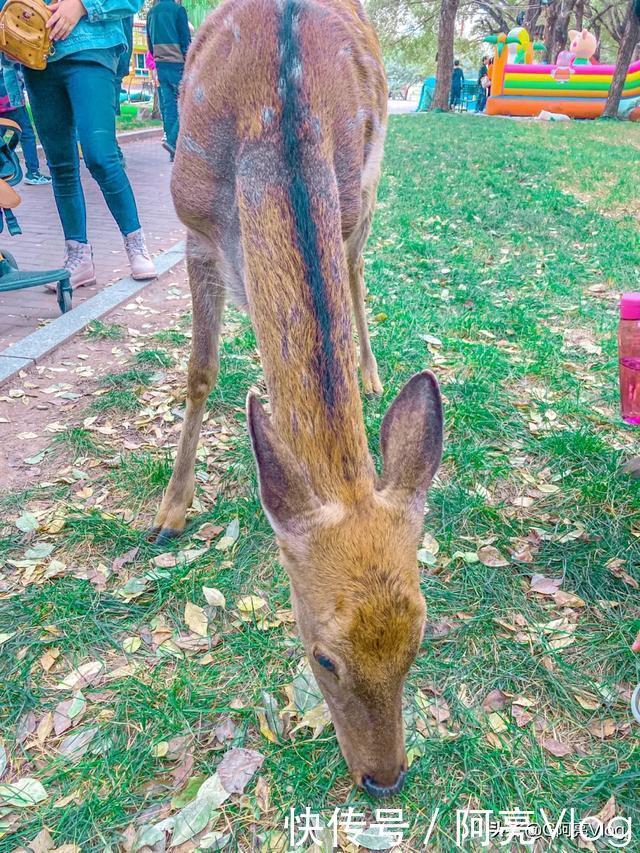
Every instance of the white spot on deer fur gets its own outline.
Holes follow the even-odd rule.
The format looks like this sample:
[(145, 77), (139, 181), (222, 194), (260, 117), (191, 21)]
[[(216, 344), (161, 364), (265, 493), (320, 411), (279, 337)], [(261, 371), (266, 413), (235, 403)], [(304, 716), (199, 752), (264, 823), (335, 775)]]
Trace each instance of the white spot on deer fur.
[(225, 20), (225, 27), (231, 31), (235, 40), (238, 41), (240, 40), (240, 28), (230, 15)]
[(201, 85), (197, 85), (193, 91), (193, 102), (196, 104), (201, 104), (204, 100), (204, 90)]
[(200, 144), (188, 134), (184, 134), (180, 139), (180, 146), (183, 150), (196, 156), (201, 159), (207, 161), (210, 160), (204, 147)]
[(275, 116), (275, 112), (273, 108), (269, 107), (264, 107), (262, 111), (262, 117), (264, 125), (270, 125), (273, 121)]

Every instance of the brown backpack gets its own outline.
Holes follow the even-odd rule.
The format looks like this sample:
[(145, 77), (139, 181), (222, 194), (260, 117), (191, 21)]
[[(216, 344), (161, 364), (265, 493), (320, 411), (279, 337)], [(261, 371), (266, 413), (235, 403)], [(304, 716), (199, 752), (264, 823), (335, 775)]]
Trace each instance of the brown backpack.
[(46, 66), (48, 57), (51, 51), (51, 39), (46, 24), (52, 14), (43, 0), (7, 0), (0, 14), (0, 50), (10, 58), (32, 69), (43, 70)]

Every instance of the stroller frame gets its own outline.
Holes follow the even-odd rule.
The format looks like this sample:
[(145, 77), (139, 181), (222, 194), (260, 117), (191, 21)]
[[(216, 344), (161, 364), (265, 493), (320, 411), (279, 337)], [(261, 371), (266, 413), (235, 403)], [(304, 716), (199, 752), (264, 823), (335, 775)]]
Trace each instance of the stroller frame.
[[(21, 203), (20, 195), (12, 188), (22, 180), (23, 172), (16, 150), (21, 134), (21, 127), (12, 120), (0, 118), (0, 233), (3, 229), (5, 221), (10, 235), (14, 236), (22, 232), (13, 210)], [(0, 249), (0, 293), (25, 289), (52, 283), (56, 283), (57, 300), (61, 313), (65, 313), (71, 309), (72, 291), (68, 270), (60, 269), (37, 271), (20, 271), (15, 259), (11, 253)]]

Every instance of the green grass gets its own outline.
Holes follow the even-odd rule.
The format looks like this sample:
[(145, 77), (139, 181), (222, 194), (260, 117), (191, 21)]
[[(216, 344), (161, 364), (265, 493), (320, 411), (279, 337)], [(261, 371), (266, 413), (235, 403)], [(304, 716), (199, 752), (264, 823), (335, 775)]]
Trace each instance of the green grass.
[[(369, 309), (387, 318), (370, 324), (386, 394), (363, 405), (372, 448), (376, 448), (382, 415), (402, 384), (414, 371), (430, 366), (442, 383), (447, 423), (446, 458), (430, 494), (426, 528), (439, 544), (435, 570), (421, 571), (428, 610), (427, 635), (406, 687), (406, 722), (412, 763), (407, 788), (393, 803), (411, 824), (403, 850), (419, 850), (434, 808), (441, 808), (432, 850), (454, 851), (456, 809), (546, 809), (556, 820), (565, 806), (581, 816), (598, 812), (612, 795), (620, 812), (634, 817), (637, 847), (640, 756), (626, 692), (639, 680), (639, 665), (627, 647), (639, 626), (639, 592), (606, 567), (617, 559), (630, 577), (640, 581), (640, 483), (621, 474), (621, 465), (637, 446), (637, 433), (621, 424), (616, 408), (616, 291), (640, 288), (638, 219), (640, 128), (610, 123), (533, 124), (447, 115), (392, 118), (376, 218), (367, 253)], [(115, 437), (72, 424), (57, 439), (73, 450), (90, 476), (46, 500), (40, 488), (4, 498), (3, 511), (9, 522), (0, 535), (0, 558), (19, 562), (36, 541), (55, 544), (54, 558), (74, 569), (60, 577), (16, 586), (20, 594), (0, 599), (0, 632), (14, 633), (3, 645), (0, 712), (13, 775), (40, 778), (50, 797), (0, 827), (0, 851), (26, 846), (45, 823), (58, 845), (76, 843), (85, 851), (116, 849), (122, 834), (146, 809), (145, 823), (156, 823), (168, 814), (176, 762), (154, 755), (154, 745), (188, 734), (196, 773), (212, 774), (220, 758), (208, 728), (230, 714), (237, 726), (235, 742), (266, 754), (261, 772), (270, 788), (271, 810), (261, 811), (252, 781), (244, 799), (229, 799), (215, 828), (233, 832), (229, 850), (284, 850), (279, 834), (290, 805), (330, 813), (347, 804), (369, 809), (372, 803), (352, 788), (330, 726), (314, 741), (307, 728), (272, 744), (260, 733), (255, 712), (268, 692), (282, 710), (303, 651), (287, 623), (265, 630), (238, 618), (237, 597), (251, 593), (266, 598), (270, 612), (289, 607), (288, 585), (259, 503), (242, 410), (247, 389), (262, 379), (249, 321), (229, 312), (219, 384), (211, 395), (197, 466), (196, 504), (185, 537), (159, 550), (144, 535), (170, 474), (188, 347), (188, 317), (174, 329), (143, 337), (124, 372), (108, 376), (86, 411), (115, 422)], [(78, 727), (97, 726), (99, 734), (75, 764), (58, 755), (59, 738), (15, 744), (15, 728), (30, 710), (38, 722), (68, 694), (54, 689), (71, 668), (97, 658), (117, 677), (85, 692), (89, 705)], [(228, 611), (212, 615), (212, 631), (222, 638), (208, 656), (152, 643), (153, 632), (163, 625), (174, 640), (185, 634), (185, 602), (204, 605), (202, 586), (221, 589)], [(136, 450), (124, 449), (117, 415), (141, 411), (140, 394), (153, 391), (157, 369), (168, 405), (133, 437)], [(504, 731), (496, 735), (480, 705), (496, 689), (529, 699), (532, 719), (520, 728), (506, 706)], [(567, 608), (529, 591), (533, 573), (562, 579), (562, 589), (583, 601)], [(29, 508), (43, 512), (43, 525), (60, 511), (66, 526), (56, 533), (22, 534), (12, 522)], [(241, 537), (228, 551), (193, 536), (204, 523), (224, 527), (238, 517)], [(530, 546), (532, 560), (493, 568), (473, 559), (487, 539), (505, 556)], [(564, 617), (574, 642), (558, 649), (540, 626)], [(423, 706), (436, 689), (451, 712), (441, 732)], [(571, 755), (556, 759), (540, 743), (552, 737), (571, 746)], [(160, 569), (151, 561), (162, 550), (191, 560)], [(75, 578), (78, 571), (102, 566), (108, 575), (103, 583)], [(52, 644), (60, 653), (47, 675), (37, 661)], [(588, 727), (611, 719), (616, 729), (603, 741)], [(140, 649), (125, 653), (122, 642), (140, 636)], [(113, 336), (101, 323), (94, 336)]]
[(85, 331), (85, 335), (91, 339), (102, 340), (107, 339), (118, 340), (122, 339), (124, 331), (121, 325), (115, 324), (106, 324), (98, 320), (94, 320), (88, 325)]

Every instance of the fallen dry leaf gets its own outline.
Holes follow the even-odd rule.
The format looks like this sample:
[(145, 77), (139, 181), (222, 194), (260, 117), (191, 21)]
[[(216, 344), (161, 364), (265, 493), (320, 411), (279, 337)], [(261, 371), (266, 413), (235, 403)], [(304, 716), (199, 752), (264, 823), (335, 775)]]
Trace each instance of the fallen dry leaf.
[(494, 689), (486, 696), (482, 703), (483, 709), (488, 712), (503, 710), (509, 704), (509, 700), (505, 693), (499, 689)]
[(208, 633), (208, 619), (202, 607), (199, 606), (188, 600), (185, 606), (184, 619), (186, 624), (192, 632), (201, 637), (207, 637)]
[(478, 549), (477, 554), (479, 561), (486, 566), (491, 567), (503, 567), (509, 565), (509, 561), (503, 557), (499, 551), (495, 547), (488, 545)]
[(231, 748), (224, 756), (217, 769), (217, 773), (224, 788), (230, 793), (242, 793), (258, 768), (262, 765), (264, 758), (262, 754), (254, 750), (242, 748)]
[(617, 726), (615, 720), (608, 718), (608, 719), (592, 721), (587, 727), (588, 730), (593, 736), (603, 740), (614, 736), (617, 730)]
[(531, 579), (530, 584), (532, 591), (538, 594), (546, 596), (554, 596), (562, 583), (562, 579), (550, 578), (540, 574), (534, 574)]
[(619, 558), (613, 558), (605, 564), (607, 568), (613, 576), (621, 580), (626, 584), (637, 590), (640, 589), (640, 584), (622, 568), (625, 564), (625, 561)]
[(572, 753), (573, 752), (573, 748), (567, 744), (552, 738), (550, 739), (546, 739), (541, 742), (542, 747), (551, 754), (557, 757), (563, 757)]

